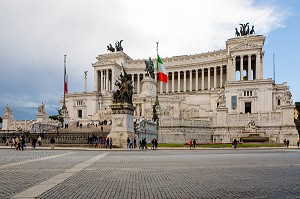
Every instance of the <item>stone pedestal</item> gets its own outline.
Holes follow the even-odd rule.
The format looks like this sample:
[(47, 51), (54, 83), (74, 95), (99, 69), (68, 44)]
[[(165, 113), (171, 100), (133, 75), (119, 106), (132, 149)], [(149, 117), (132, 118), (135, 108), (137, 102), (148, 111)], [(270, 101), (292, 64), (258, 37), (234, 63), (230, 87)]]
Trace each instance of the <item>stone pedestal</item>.
[(61, 114), (64, 120), (64, 125), (67, 124), (69, 124), (70, 120), (69, 113), (68, 115), (68, 110), (66, 109), (62, 109), (61, 112)]
[(147, 76), (141, 81), (142, 85), (142, 92), (140, 93), (140, 97), (144, 97), (149, 96), (153, 97), (156, 96), (156, 81), (152, 78), (148, 76)]
[(112, 138), (113, 144), (114, 145), (121, 147), (126, 147), (127, 143), (127, 138), (129, 137), (133, 139), (135, 137), (134, 132), (134, 109), (133, 105), (126, 103), (115, 103), (111, 105), (112, 113), (112, 128), (110, 133), (107, 137)]
[(227, 117), (228, 109), (224, 107), (218, 107), (220, 108), (216, 108), (217, 113), (216, 124), (217, 127), (222, 127), (226, 126), (227, 122)]

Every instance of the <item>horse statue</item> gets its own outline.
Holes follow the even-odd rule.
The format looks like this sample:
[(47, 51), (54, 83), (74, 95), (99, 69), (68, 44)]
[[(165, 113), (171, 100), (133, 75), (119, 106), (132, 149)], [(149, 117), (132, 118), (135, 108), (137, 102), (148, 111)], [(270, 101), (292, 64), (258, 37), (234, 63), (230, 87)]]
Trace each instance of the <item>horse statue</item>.
[(114, 49), (110, 43), (108, 46), (107, 44), (107, 50), (111, 52), (114, 52), (115, 51), (115, 47)]
[(235, 34), (238, 38), (240, 35), (240, 34), (237, 28), (235, 28)]
[(153, 78), (153, 79), (155, 78), (154, 69), (153, 60), (152, 62), (151, 57), (149, 57), (149, 60), (144, 60), (145, 64), (146, 64), (146, 68), (145, 69), (146, 75), (147, 75)]
[(241, 36), (247, 35), (247, 30), (246, 29), (248, 25), (249, 27), (249, 23), (245, 23), (247, 24), (238, 24), (241, 25), (240, 32)]
[(123, 51), (123, 46), (122, 48), (121, 44), (123, 40), (120, 40), (120, 43), (118, 40), (115, 44), (116, 51)]
[(254, 26), (253, 24), (251, 31), (250, 29), (250, 34), (255, 34)]

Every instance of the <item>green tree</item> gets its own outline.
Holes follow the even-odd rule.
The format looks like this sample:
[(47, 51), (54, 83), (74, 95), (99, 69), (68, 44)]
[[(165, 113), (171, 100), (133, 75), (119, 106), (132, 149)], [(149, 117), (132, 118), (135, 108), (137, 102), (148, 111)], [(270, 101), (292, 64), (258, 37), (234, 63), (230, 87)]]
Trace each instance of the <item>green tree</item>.
[(61, 113), (61, 110), (56, 110), (58, 111), (58, 115), (53, 115), (48, 117), (53, 120), (58, 120), (62, 125), (64, 121), (64, 120)]

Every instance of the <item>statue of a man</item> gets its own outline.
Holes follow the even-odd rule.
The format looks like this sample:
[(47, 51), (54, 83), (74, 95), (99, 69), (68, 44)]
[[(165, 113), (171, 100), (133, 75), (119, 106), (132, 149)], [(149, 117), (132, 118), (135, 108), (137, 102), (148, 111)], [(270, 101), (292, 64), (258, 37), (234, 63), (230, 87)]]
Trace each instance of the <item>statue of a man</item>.
[(149, 57), (149, 60), (144, 60), (145, 64), (146, 64), (146, 68), (145, 69), (146, 75), (147, 75), (153, 78), (153, 79), (155, 78), (154, 69), (154, 65), (152, 59), (151, 61), (151, 57)]

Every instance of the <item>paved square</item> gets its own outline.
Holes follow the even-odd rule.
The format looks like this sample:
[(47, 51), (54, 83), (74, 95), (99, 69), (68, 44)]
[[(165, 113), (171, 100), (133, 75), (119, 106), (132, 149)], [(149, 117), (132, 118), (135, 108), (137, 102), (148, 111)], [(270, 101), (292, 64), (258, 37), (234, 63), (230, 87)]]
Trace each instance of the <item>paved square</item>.
[(1, 170), (0, 185), (0, 198), (300, 198), (300, 149), (250, 149), (190, 150), (138, 150), (128, 151), (122, 150), (118, 151), (106, 150), (92, 151), (70, 150), (31, 150), (19, 151), (7, 149), (1, 149), (0, 166)]

